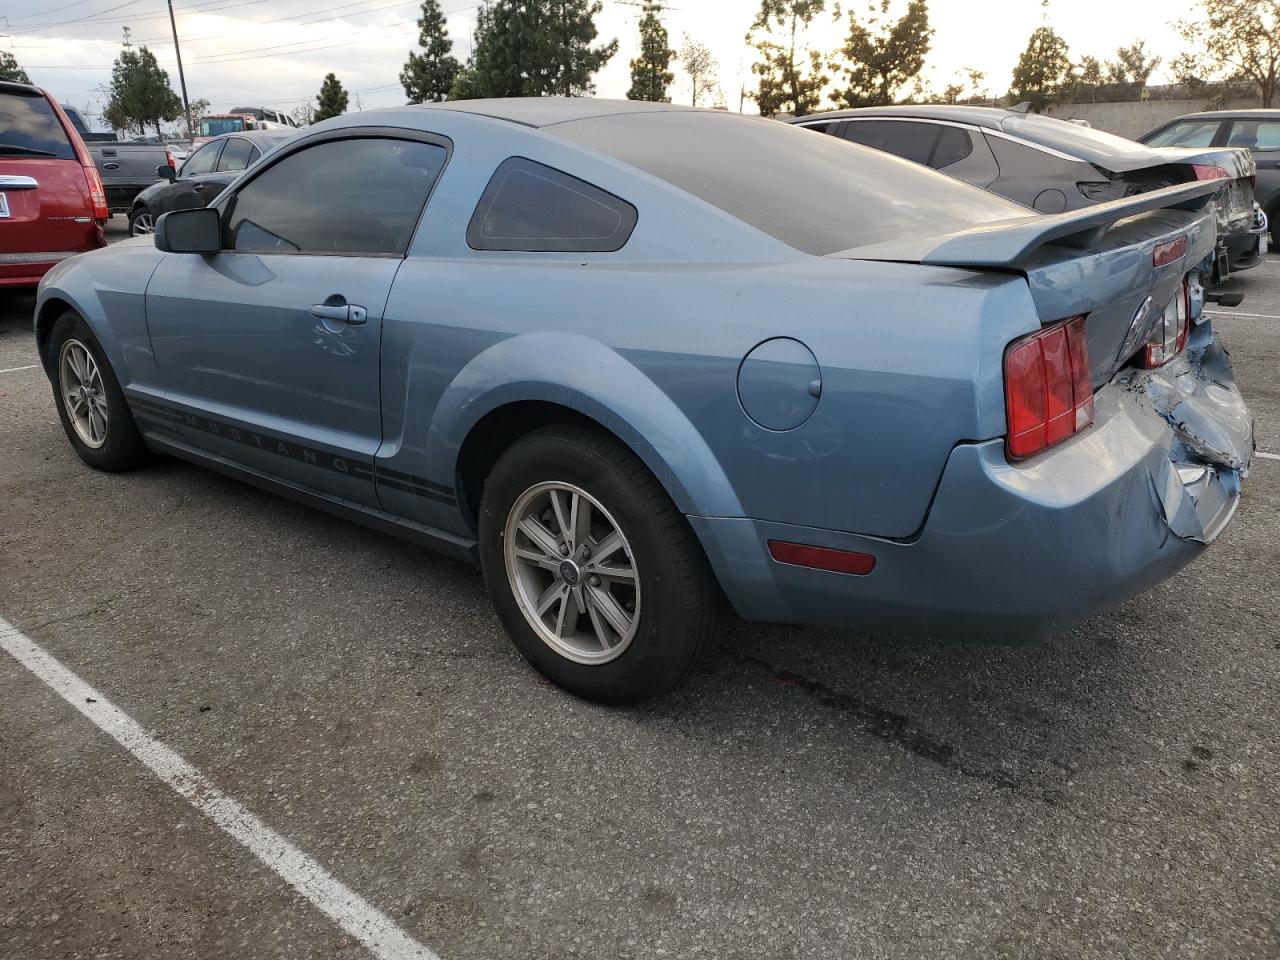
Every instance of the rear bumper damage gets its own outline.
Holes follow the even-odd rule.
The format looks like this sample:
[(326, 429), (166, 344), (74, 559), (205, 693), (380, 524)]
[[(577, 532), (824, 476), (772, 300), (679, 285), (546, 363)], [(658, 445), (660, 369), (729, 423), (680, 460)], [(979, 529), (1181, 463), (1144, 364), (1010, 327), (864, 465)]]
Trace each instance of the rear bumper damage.
[[(1006, 459), (1002, 439), (957, 446), (951, 454), (924, 527), (909, 541), (892, 541), (846, 533), (735, 518), (690, 518), (733, 605), (745, 619), (780, 622), (823, 623), (901, 634), (1011, 642), (1043, 639), (1156, 585), (1196, 557), (1230, 523), (1254, 448), (1251, 418), (1232, 376), (1229, 359), (1207, 320), (1193, 328), (1187, 350), (1158, 371), (1125, 370), (1096, 394), (1095, 425), (1047, 452), (1015, 466)], [(877, 559), (870, 575), (854, 576), (777, 563), (767, 553), (770, 538), (871, 554)]]

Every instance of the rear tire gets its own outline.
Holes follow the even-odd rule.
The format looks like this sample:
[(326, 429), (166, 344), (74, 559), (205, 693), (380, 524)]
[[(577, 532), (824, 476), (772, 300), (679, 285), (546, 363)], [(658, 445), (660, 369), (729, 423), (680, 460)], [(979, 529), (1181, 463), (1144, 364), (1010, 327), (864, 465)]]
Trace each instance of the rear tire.
[(520, 439), (502, 454), (486, 481), (479, 511), (479, 551), (486, 584), (501, 622), (523, 656), (550, 681), (577, 695), (600, 703), (621, 705), (656, 697), (678, 684), (712, 649), (722, 598), (702, 551), (686, 521), (648, 469), (620, 442), (602, 431), (578, 424), (541, 428)]
[(77, 455), (90, 467), (111, 472), (133, 469), (146, 461), (149, 455), (146, 445), (136, 426), (122, 391), (107, 358), (89, 328), (76, 313), (69, 311), (60, 316), (53, 326), (47, 348), (55, 401), (64, 430)]
[(132, 237), (154, 234), (154, 217), (151, 211), (144, 205), (140, 205), (130, 212), (128, 220), (128, 233)]

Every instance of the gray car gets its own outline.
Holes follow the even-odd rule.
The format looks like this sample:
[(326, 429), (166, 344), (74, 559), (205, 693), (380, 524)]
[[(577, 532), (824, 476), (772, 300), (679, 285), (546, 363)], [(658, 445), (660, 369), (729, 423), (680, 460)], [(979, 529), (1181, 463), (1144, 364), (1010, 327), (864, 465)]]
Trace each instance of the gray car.
[(1257, 171), (1253, 194), (1268, 221), (1273, 246), (1280, 243), (1280, 110), (1253, 109), (1205, 112), (1182, 116), (1152, 131), (1140, 139), (1142, 143), (1155, 147), (1205, 148), (1223, 146), (1249, 149), (1255, 161)]
[(1219, 198), (1219, 247), (1215, 260), (1214, 281), (1224, 280), (1232, 272), (1256, 266), (1265, 251), (1265, 231), (1254, 213), (1253, 188), (1254, 163), (1245, 151), (1202, 145), (1197, 149), (1148, 146), (1071, 122), (1012, 110), (969, 106), (925, 105), (846, 110), (797, 118), (790, 122), (913, 160), (1050, 215), (1198, 179), (1222, 177), (1229, 182)]

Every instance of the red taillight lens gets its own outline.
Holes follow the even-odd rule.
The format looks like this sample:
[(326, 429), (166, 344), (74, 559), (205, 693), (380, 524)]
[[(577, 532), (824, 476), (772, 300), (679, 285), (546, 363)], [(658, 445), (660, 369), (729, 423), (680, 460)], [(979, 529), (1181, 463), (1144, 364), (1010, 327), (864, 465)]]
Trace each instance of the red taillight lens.
[(1012, 459), (1024, 459), (1063, 440), (1093, 423), (1094, 407), (1085, 331), (1085, 318), (1080, 316), (1055, 325), (1012, 343), (1005, 356), (1005, 383), (1008, 421), (1008, 453)]
[(84, 165), (93, 211), (93, 219), (105, 221), (111, 216), (105, 195), (105, 191), (98, 170), (90, 163)]
[(812, 546), (770, 539), (767, 546), (773, 559), (781, 563), (834, 572), (858, 575), (868, 575), (874, 568), (876, 561), (874, 556), (864, 553)]
[(1190, 297), (1188, 281), (1184, 278), (1181, 288), (1164, 310), (1161, 322), (1156, 328), (1145, 348), (1143, 356), (1143, 365), (1148, 369), (1158, 367), (1168, 362), (1184, 349), (1189, 335)]
[(1212, 165), (1193, 164), (1192, 168), (1195, 174), (1197, 180), (1208, 180), (1229, 177), (1229, 172), (1220, 166)]
[(1153, 266), (1160, 267), (1175, 262), (1185, 256), (1188, 246), (1188, 239), (1185, 235), (1174, 240), (1158, 244), (1153, 250)]

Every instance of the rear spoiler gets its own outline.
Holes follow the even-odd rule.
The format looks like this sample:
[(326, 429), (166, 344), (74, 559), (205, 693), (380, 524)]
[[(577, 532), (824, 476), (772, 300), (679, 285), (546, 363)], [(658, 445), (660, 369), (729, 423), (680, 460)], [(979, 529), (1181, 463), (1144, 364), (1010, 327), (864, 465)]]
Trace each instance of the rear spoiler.
[(1185, 183), (1061, 214), (1037, 215), (993, 222), (942, 235), (907, 238), (846, 250), (831, 256), (843, 259), (906, 261), (941, 266), (1014, 269), (1040, 247), (1054, 245), (1086, 249), (1093, 247), (1110, 226), (1121, 220), (1141, 214), (1161, 210), (1197, 211), (1204, 208), (1213, 196), (1221, 190), (1225, 181), (1219, 179)]

